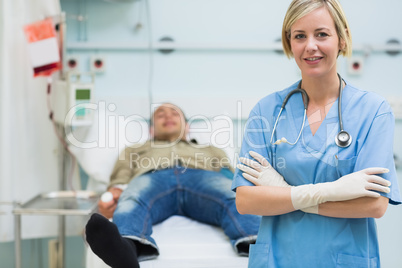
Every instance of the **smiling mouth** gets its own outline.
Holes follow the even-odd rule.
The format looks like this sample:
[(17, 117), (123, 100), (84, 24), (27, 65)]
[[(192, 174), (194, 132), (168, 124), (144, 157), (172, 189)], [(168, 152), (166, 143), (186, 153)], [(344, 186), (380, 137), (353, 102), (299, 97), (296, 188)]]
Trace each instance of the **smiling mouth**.
[(162, 125), (165, 127), (171, 126), (175, 126), (177, 124), (173, 122), (168, 122)]
[(305, 60), (310, 61), (314, 61), (322, 59), (324, 57), (307, 57), (309, 58), (305, 58)]

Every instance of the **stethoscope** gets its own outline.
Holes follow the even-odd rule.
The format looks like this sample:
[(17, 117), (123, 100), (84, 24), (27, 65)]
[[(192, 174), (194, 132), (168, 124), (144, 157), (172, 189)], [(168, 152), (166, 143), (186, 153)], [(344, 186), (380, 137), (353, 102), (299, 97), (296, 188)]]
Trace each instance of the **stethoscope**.
[[(305, 123), (307, 110), (309, 99), (307, 94), (305, 90), (301, 88), (302, 81), (300, 81), (297, 88), (289, 93), (285, 98), (283, 102), (279, 113), (274, 125), (271, 136), (270, 143), (273, 145), (277, 145), (283, 143), (287, 143), (291, 145), (295, 145), (298, 141), (302, 133)], [(291, 143), (284, 137), (272, 143), (273, 137), (277, 127), (280, 116), (288, 101), (290, 97), (294, 94), (299, 92), (303, 95), (304, 113), (303, 122), (298, 136), (295, 142)], [(338, 74), (340, 84), (339, 89), (338, 113), (340, 129), (340, 131), (335, 137), (335, 141), (336, 145), (343, 148), (347, 147), (351, 144), (352, 140), (351, 136), (348, 132), (343, 129), (343, 125), (341, 107), (343, 89), (342, 84), (342, 77)]]

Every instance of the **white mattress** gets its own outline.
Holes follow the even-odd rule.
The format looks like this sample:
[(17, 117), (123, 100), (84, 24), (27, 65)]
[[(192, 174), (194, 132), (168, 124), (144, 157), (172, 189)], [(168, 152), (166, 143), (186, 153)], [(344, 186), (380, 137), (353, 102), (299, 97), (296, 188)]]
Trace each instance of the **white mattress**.
[[(163, 222), (153, 227), (153, 236), (160, 250), (160, 254), (158, 258), (154, 260), (146, 261), (140, 263), (140, 268), (183, 268), (220, 267), (243, 268), (247, 267), (248, 258), (238, 256), (233, 249), (229, 240), (226, 236), (221, 228), (203, 224), (185, 217), (179, 216), (173, 216)], [(88, 247), (87, 258), (87, 268), (105, 268), (109, 267), (100, 260)]]

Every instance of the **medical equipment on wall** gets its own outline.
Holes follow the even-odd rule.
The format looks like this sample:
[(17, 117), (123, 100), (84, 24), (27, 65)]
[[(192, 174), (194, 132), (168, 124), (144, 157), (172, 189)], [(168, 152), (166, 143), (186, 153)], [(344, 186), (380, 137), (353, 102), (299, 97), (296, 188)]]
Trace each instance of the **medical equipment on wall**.
[[(88, 73), (84, 74), (80, 73), (68, 72), (65, 80), (56, 80), (54, 83), (51, 95), (52, 102), (53, 116), (54, 120), (58, 123), (67, 126), (73, 126), (86, 125), (90, 124), (93, 117), (94, 108), (93, 110), (94, 92), (94, 87), (95, 73)], [(84, 80), (82, 76), (88, 75), (91, 81)]]
[[(270, 143), (276, 145), (283, 143), (287, 143), (291, 145), (295, 145), (298, 141), (302, 133), (305, 123), (307, 110), (309, 99), (307, 94), (305, 90), (301, 88), (301, 80), (297, 88), (289, 93), (285, 98), (282, 104), (281, 108), (274, 125), (271, 136)], [(284, 136), (273, 143), (272, 141), (275, 133), (280, 116), (288, 101), (290, 97), (294, 94), (299, 92), (303, 95), (304, 113), (302, 126), (300, 130), (299, 134), (295, 142), (292, 143), (287, 141), (287, 140)], [(339, 87), (338, 113), (338, 115), (340, 128), (340, 132), (336, 135), (335, 140), (336, 145), (343, 148), (347, 147), (351, 144), (352, 140), (351, 136), (348, 132), (343, 129), (343, 125), (341, 108), (343, 88), (342, 85), (342, 77), (338, 74), (340, 86)]]
[(48, 18), (25, 26), (24, 30), (28, 44), (28, 49), (35, 77), (38, 76), (48, 76), (62, 68), (61, 64), (60, 53), (54, 25), (52, 19)]

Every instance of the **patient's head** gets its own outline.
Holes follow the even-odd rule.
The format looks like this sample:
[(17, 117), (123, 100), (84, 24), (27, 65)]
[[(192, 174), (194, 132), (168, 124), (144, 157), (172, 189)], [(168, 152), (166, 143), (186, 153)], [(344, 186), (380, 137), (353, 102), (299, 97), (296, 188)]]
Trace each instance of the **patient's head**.
[(150, 129), (151, 135), (154, 139), (170, 141), (183, 140), (186, 138), (187, 130), (188, 129), (186, 121), (184, 114), (180, 108), (170, 103), (164, 103), (156, 109), (151, 117), (151, 127)]

